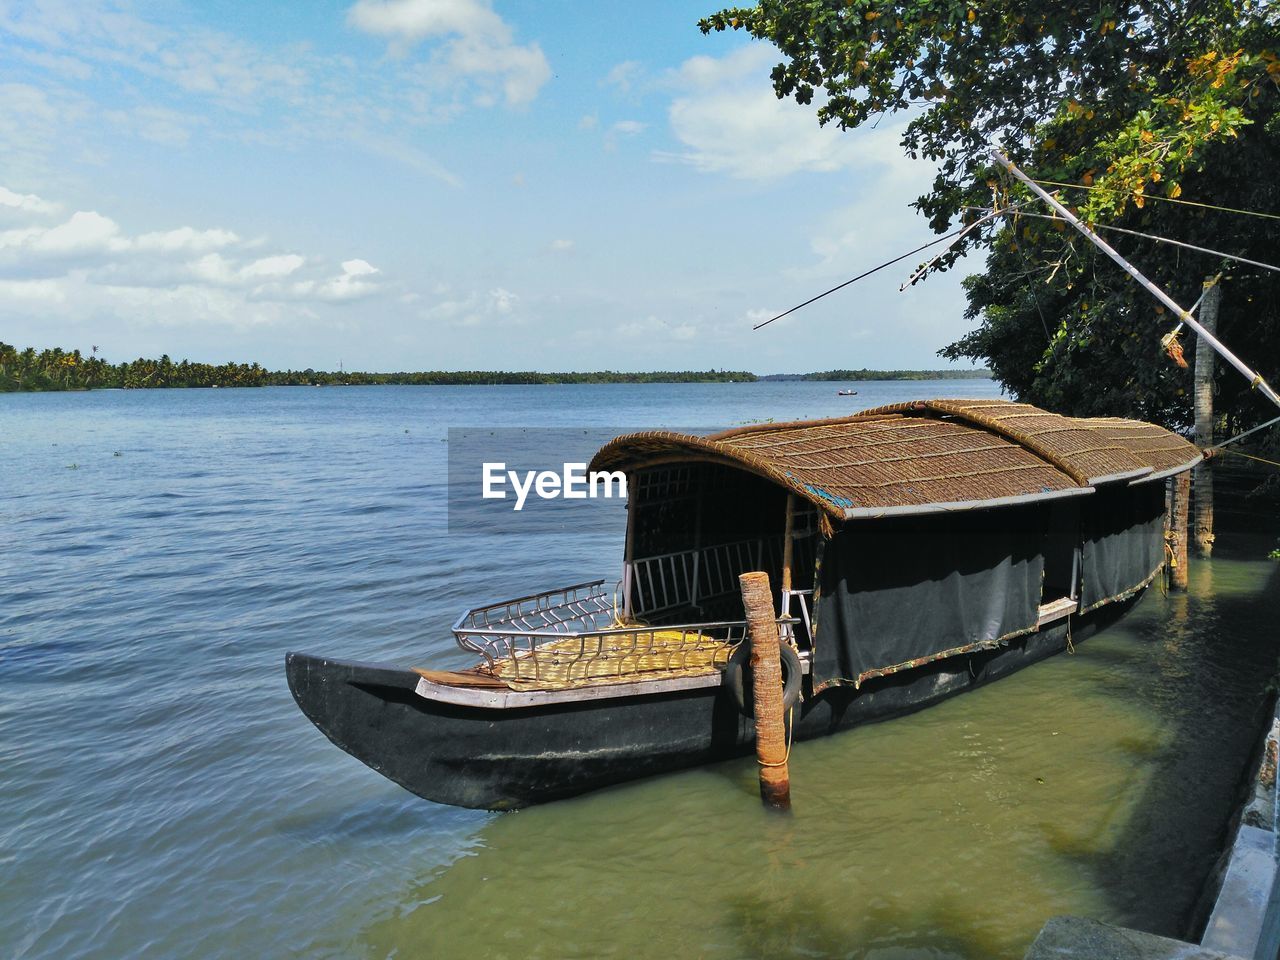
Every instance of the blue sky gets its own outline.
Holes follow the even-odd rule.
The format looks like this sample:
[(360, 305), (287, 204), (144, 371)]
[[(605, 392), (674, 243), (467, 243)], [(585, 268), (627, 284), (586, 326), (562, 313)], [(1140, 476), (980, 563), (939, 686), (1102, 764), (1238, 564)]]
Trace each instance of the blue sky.
[(256, 360), (268, 366), (364, 369), (680, 369), (718, 367), (774, 372), (850, 367), (938, 367), (935, 351), (966, 330), (958, 269), (900, 294), (911, 260), (756, 333), (750, 325), (931, 237), (925, 222), (907, 206), (931, 181), (930, 165), (907, 161), (898, 146), (901, 118), (850, 134), (818, 127), (811, 108), (775, 101), (767, 79), (777, 53), (738, 35), (701, 35), (695, 24), (715, 3), (602, 4), (468, 0), (358, 0), (278, 4), (218, 0), (123, 3), (100, 0), (0, 0), (0, 335), (21, 346), (99, 347), (109, 359), (161, 354), (211, 361)]

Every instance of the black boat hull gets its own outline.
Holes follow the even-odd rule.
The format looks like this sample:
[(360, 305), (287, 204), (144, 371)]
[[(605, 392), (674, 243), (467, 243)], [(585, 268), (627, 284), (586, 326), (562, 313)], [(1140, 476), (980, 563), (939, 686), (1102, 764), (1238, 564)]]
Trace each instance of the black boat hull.
[[(419, 674), (411, 670), (290, 653), (285, 657), (289, 686), (302, 711), (337, 746), (410, 791), (429, 800), (471, 808), (505, 810), (556, 800), (613, 784), (745, 755), (753, 750), (754, 724), (741, 714), (727, 688), (713, 687), (568, 703), (500, 709), (444, 703), (418, 695)], [(808, 739), (911, 712), (999, 678), (1062, 651), (1067, 645), (1067, 625), (1064, 620), (992, 650), (940, 661), (865, 683), (861, 689), (835, 686), (803, 701), (796, 718), (795, 739)], [(1136, 596), (1072, 619), (1072, 639), (1077, 643), (1119, 618), (1138, 600)]]

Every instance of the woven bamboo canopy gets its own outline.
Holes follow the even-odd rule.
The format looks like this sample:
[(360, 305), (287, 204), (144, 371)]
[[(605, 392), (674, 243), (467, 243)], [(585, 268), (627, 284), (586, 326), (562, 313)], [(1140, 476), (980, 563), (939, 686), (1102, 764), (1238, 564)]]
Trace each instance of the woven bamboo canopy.
[(1191, 468), (1201, 461), (1200, 450), (1180, 436), (1153, 424), (1117, 418), (1069, 418), (1022, 403), (989, 399), (917, 401), (880, 407), (844, 418), (748, 426), (703, 437), (651, 430), (615, 438), (596, 454), (590, 469), (633, 471), (672, 463), (710, 462), (745, 470), (767, 478), (814, 504), (834, 520), (982, 508), (1091, 493), (1101, 484), (1148, 482)]

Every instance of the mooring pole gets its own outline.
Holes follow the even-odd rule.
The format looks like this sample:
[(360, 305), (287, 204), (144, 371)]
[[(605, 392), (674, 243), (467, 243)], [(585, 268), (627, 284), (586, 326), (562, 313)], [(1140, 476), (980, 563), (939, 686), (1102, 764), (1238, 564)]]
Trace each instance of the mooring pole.
[[(1213, 416), (1214, 352), (1204, 338), (1197, 338), (1194, 373), (1194, 392), (1195, 442), (1202, 450), (1211, 447), (1214, 439)], [(1198, 556), (1204, 558), (1211, 556), (1214, 537), (1213, 471), (1211, 459), (1207, 459), (1195, 468), (1194, 539)], [(1205, 292), (1199, 314), (1200, 323), (1209, 332), (1216, 335), (1216, 326), (1221, 296), (1220, 277), (1216, 276), (1205, 280)]]
[(1176, 475), (1171, 481), (1171, 493), (1168, 523), (1169, 527), (1168, 541), (1172, 552), (1170, 583), (1172, 589), (1185, 591), (1188, 587), (1188, 512), (1190, 493), (1190, 473), (1185, 471)]
[(742, 573), (739, 579), (751, 647), (750, 665), (753, 677), (753, 693), (756, 742), (761, 797), (766, 807), (782, 810), (790, 810), (790, 790), (787, 760), (786, 721), (783, 705), (783, 684), (779, 635), (768, 573), (763, 572)]

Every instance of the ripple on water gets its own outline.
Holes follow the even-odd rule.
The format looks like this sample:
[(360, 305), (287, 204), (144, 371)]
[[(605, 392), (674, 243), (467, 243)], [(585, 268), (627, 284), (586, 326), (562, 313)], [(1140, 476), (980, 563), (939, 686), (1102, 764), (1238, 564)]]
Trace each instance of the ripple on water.
[[(779, 821), (760, 812), (752, 763), (730, 762), (505, 816), (443, 807), (415, 799), (333, 747), (293, 706), (280, 664), (290, 647), (357, 659), (460, 665), (447, 628), (462, 608), (552, 584), (615, 574), (622, 533), (468, 538), (448, 531), (444, 506), (447, 426), (670, 426), (847, 413), (825, 384), (754, 384), (719, 387), (157, 391), (0, 397), (0, 490), (20, 492), (0, 504), (0, 517), (14, 532), (0, 558), (0, 944), (19, 958), (316, 956), (1017, 958), (1046, 916), (1071, 912), (1173, 933), (1212, 857), (1264, 673), (1275, 664), (1271, 566), (1222, 558), (1195, 567), (1188, 597), (1150, 597), (1119, 627), (1017, 677), (914, 716), (794, 747), (795, 817)], [(954, 389), (954, 384), (861, 385), (866, 405)]]

